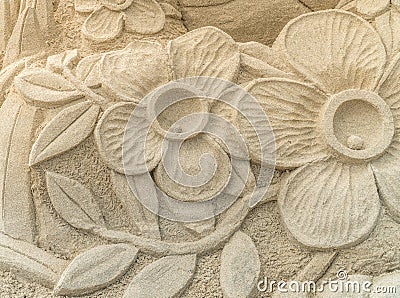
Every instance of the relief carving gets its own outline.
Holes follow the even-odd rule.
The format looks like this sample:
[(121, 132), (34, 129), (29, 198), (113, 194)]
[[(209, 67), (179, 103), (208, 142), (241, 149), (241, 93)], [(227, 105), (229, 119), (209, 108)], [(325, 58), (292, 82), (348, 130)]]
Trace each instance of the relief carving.
[[(262, 293), (260, 282), (264, 276), (319, 283), (328, 278), (371, 283), (375, 286), (399, 288), (400, 260), (392, 238), (399, 234), (399, 127), (400, 59), (396, 33), (400, 26), (396, 20), (398, 1), (340, 1), (336, 9), (311, 12), (298, 16), (287, 23), (271, 47), (257, 42), (238, 42), (222, 30), (211, 26), (199, 28), (167, 41), (149, 37), (164, 29), (168, 18), (181, 19), (178, 6), (165, 2), (136, 0), (120, 1), (75, 0), (73, 9), (86, 18), (82, 26), (83, 37), (92, 45), (104, 43), (106, 49), (94, 50), (70, 49), (52, 54), (48, 45), (49, 33), (40, 29), (52, 18), (47, 1), (23, 4), (16, 8), (4, 0), (0, 23), (0, 46), (5, 52), (0, 78), (0, 270), (10, 270), (18, 278), (42, 285), (43, 295), (95, 297), (104, 293), (113, 297), (192, 297), (214, 293), (218, 297), (290, 297), (281, 293)], [(125, 31), (149, 36), (145, 39), (127, 38), (122, 46), (108, 47)], [(187, 0), (181, 3), (185, 9), (217, 6), (212, 1), (195, 2)], [(295, 293), (292, 297), (339, 297), (326, 289), (319, 294)], [(375, 293), (361, 293), (358, 297), (382, 297)], [(304, 1), (303, 6), (315, 9), (312, 1)], [(217, 5), (229, 5), (234, 1), (217, 1)]]

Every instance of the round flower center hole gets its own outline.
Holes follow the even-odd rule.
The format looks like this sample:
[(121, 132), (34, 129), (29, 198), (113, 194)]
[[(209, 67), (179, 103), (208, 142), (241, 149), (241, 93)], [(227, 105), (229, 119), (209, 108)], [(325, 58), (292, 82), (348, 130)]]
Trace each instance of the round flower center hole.
[(377, 94), (369, 91), (351, 90), (347, 90), (332, 96), (326, 106), (323, 117), (323, 126), (328, 145), (337, 153), (343, 157), (358, 160), (368, 160), (376, 157), (380, 155), (385, 151), (392, 141), (394, 133), (393, 117), (390, 108), (382, 98)]
[(153, 128), (163, 137), (168, 139), (183, 140), (195, 136), (204, 129), (208, 121), (209, 103), (206, 99), (199, 98), (195, 92), (186, 86), (181, 86), (176, 84), (170, 86), (166, 85), (154, 93), (150, 98), (148, 105), (149, 120), (153, 123)]
[(158, 115), (157, 120), (163, 130), (167, 131), (171, 129), (174, 129), (176, 133), (182, 133), (185, 129), (181, 126), (185, 126), (184, 123), (175, 127), (173, 125), (186, 116), (190, 115), (194, 113), (202, 113), (202, 104), (200, 99), (186, 99), (172, 104), (162, 111), (157, 111)]

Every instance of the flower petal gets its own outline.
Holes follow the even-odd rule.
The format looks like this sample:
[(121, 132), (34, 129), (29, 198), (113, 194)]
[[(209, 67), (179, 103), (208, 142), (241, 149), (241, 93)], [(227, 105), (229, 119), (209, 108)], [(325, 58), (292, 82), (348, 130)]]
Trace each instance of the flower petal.
[(98, 5), (98, 1), (96, 0), (75, 0), (75, 10), (78, 12), (87, 13), (85, 12), (90, 12), (94, 11), (97, 7)]
[[(383, 156), (379, 159), (372, 162), (371, 166), (374, 173), (379, 192), (382, 200), (392, 216), (396, 221), (400, 222), (400, 186), (398, 182), (400, 175), (400, 159), (398, 159), (394, 156), (388, 154)], [(399, 150), (400, 146), (396, 148), (391, 148), (396, 150), (399, 158), (400, 158)]]
[(357, 0), (356, 2), (356, 6), (357, 12), (358, 12), (363, 15), (369, 17), (373, 17), (383, 12), (387, 9), (388, 9), (390, 4), (390, 0)]
[(386, 61), (386, 51), (380, 37), (370, 24), (361, 18), (351, 13), (339, 10), (327, 10), (303, 15), (289, 22), (278, 38), (276, 47), (282, 49), (291, 65), (302, 74), (316, 83), (320, 88), (328, 93), (332, 94), (349, 89), (359, 89), (374, 90), (382, 74)]
[(280, 55), (271, 48), (265, 45), (255, 42), (248, 42), (246, 43), (239, 43), (239, 49), (241, 53), (241, 64), (240, 83), (249, 81), (253, 79), (262, 78), (280, 77), (281, 78), (291, 78), (296, 79), (296, 76), (292, 73), (292, 69), (286, 65), (284, 61), (282, 61)]
[[(166, 154), (177, 155), (172, 158), (167, 158), (157, 166), (154, 172), (154, 179), (159, 188), (171, 197), (179, 201), (196, 202), (203, 202), (211, 199), (224, 189), (231, 176), (231, 163), (229, 157), (216, 142), (206, 135), (199, 135), (195, 137), (184, 141), (183, 143), (170, 141), (168, 147)], [(199, 162), (203, 156), (209, 154), (215, 158), (203, 159), (203, 162)], [(197, 177), (196, 181), (199, 185), (192, 184), (193, 176)], [(181, 173), (187, 173), (188, 179)], [(172, 161), (179, 161), (176, 163), (168, 163)], [(171, 176), (176, 174), (176, 177)]]
[(279, 195), (278, 202), (285, 225), (297, 240), (307, 246), (320, 249), (328, 249), (346, 247), (357, 244), (365, 239), (375, 227), (380, 213), (381, 207), (371, 168), (367, 165), (350, 165), (337, 162), (333, 160), (316, 162), (296, 170), (289, 175)]
[(127, 101), (132, 101), (137, 103), (150, 92), (169, 81), (168, 58), (162, 46), (158, 43), (143, 41), (137, 41), (131, 43), (123, 50), (111, 52), (105, 55), (100, 66), (100, 71), (103, 84), (109, 91), (113, 93), (122, 100)]
[(164, 28), (165, 22), (165, 14), (160, 5), (154, 0), (135, 0), (131, 6), (125, 11), (126, 15), (125, 27), (127, 31), (136, 32), (142, 34), (152, 34), (156, 33), (160, 31)]
[(85, 37), (93, 41), (99, 42), (103, 42), (111, 40), (115, 38), (122, 32), (123, 26), (123, 14), (119, 12), (109, 10), (103, 6), (102, 6), (96, 10), (87, 18), (82, 27), (82, 32)]
[[(137, 106), (133, 103), (117, 103), (106, 110), (102, 116), (95, 130), (95, 138), (99, 153), (104, 162), (112, 169), (119, 173), (123, 174), (127, 173), (130, 169), (123, 167), (127, 165), (127, 159), (124, 160), (123, 151), (123, 147), (125, 144), (125, 158), (129, 157), (129, 154), (134, 157), (131, 160), (132, 167), (139, 173), (153, 170), (158, 164), (161, 159), (161, 148), (162, 140), (160, 136), (152, 130), (146, 131), (146, 112), (140, 113), (143, 117), (140, 121), (144, 125), (134, 133), (135, 138), (130, 134), (130, 139), (126, 140), (125, 135), (127, 132), (127, 125), (129, 120), (132, 116), (134, 110), (143, 107)], [(143, 146), (142, 139), (146, 139), (146, 146)], [(144, 157), (140, 158), (142, 154)]]
[(168, 47), (173, 69), (177, 79), (181, 78), (201, 76), (212, 77), (217, 77), (231, 81), (235, 80), (238, 74), (240, 62), (240, 54), (238, 46), (231, 37), (219, 29), (212, 27), (204, 27), (192, 31), (174, 40), (170, 41)]
[(215, 217), (203, 221), (190, 223), (182, 223), (182, 226), (186, 229), (192, 234), (197, 237), (199, 236), (203, 236), (203, 237), (209, 234), (215, 230), (216, 221)]
[[(378, 92), (380, 96), (384, 99), (389, 106), (393, 115), (394, 124), (396, 129), (394, 139), (395, 141), (400, 142), (400, 54), (397, 54), (392, 60), (387, 69), (381, 81), (382, 82)], [(400, 152), (397, 151), (398, 155), (400, 157)]]
[(394, 112), (400, 108), (400, 54), (397, 54), (391, 61), (386, 70), (382, 78), (380, 86), (378, 92), (381, 97), (385, 100)]
[[(271, 126), (275, 135), (276, 157), (277, 167), (285, 169), (298, 167), (312, 161), (320, 159), (328, 155), (324, 139), (321, 135), (318, 129), (319, 116), (321, 112), (323, 105), (327, 100), (327, 97), (312, 87), (292, 80), (275, 78), (273, 79), (264, 79), (256, 81), (247, 88), (248, 92), (256, 98), (267, 115)], [(258, 137), (243, 129), (243, 133), (248, 140)], [(249, 142), (252, 144), (258, 143), (256, 142)]]
[(396, 9), (392, 9), (375, 18), (374, 23), (378, 33), (381, 37), (383, 42), (385, 45), (388, 56), (392, 56), (395, 53), (397, 53), (400, 47), (400, 12)]
[(256, 42), (248, 42), (246, 43), (238, 43), (241, 54), (244, 55), (249, 56), (260, 61), (260, 63), (269, 65), (283, 72), (291, 73), (291, 70), (280, 57), (279, 53), (275, 52), (275, 50), (263, 44)]

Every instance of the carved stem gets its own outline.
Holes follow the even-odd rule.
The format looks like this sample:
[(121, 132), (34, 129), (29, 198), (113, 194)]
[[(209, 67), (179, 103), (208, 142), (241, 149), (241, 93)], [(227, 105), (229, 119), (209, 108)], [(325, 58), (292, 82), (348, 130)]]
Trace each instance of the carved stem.
[(68, 67), (64, 67), (63, 69), (63, 73), (66, 78), (72, 83), (74, 87), (83, 93), (90, 99), (95, 103), (102, 105), (106, 104), (110, 101), (105, 98), (99, 95), (94, 92), (88, 87), (82, 83), (79, 79), (77, 79)]
[(307, 281), (312, 281), (316, 282), (323, 277), (326, 272), (330, 267), (335, 260), (338, 254), (337, 250), (332, 252), (317, 252), (309, 263), (296, 275), (296, 280), (304, 282)]
[(110, 230), (100, 228), (93, 231), (96, 235), (113, 242), (120, 243), (128, 243), (133, 245), (140, 250), (146, 253), (159, 256), (175, 255), (194, 254), (201, 255), (216, 249), (229, 240), (232, 235), (238, 230), (250, 210), (249, 205), (250, 196), (239, 199), (230, 209), (229, 209), (213, 233), (197, 241), (191, 242), (173, 243), (136, 236), (125, 232)]
[[(174, 243), (151, 239), (134, 235), (129, 233), (101, 228), (92, 231), (97, 235), (112, 242), (119, 243), (123, 242), (131, 244), (146, 253), (161, 256), (174, 255), (195, 254), (199, 255), (204, 254), (219, 248), (223, 244), (228, 241), (231, 237), (239, 228), (251, 209), (249, 206), (249, 202), (251, 195), (248, 195), (235, 202), (224, 215), (224, 216), (213, 233), (197, 241), (192, 242)], [(264, 202), (270, 201), (266, 198), (274, 198), (276, 195), (279, 188), (276, 186), (269, 189), (265, 199), (261, 200)]]

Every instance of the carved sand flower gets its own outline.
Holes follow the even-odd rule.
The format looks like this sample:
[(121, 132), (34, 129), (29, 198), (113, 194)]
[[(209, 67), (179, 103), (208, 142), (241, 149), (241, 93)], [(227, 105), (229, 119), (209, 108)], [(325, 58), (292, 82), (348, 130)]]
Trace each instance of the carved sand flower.
[(297, 240), (310, 247), (321, 249), (339, 248), (356, 244), (366, 239), (376, 225), (383, 202), (395, 220), (400, 220), (400, 190), (398, 181), (400, 174), (400, 55), (388, 62), (385, 48), (380, 37), (368, 22), (351, 13), (337, 10), (330, 10), (305, 15), (292, 20), (278, 37), (275, 48), (298, 76), (298, 80), (278, 78), (256, 80), (247, 89), (258, 99), (267, 113), (276, 136), (277, 166), (282, 169), (297, 169), (289, 174), (281, 190), (278, 202), (283, 219), (288, 229)]
[[(216, 77), (235, 82), (241, 61), (238, 47), (231, 37), (216, 28), (207, 27), (193, 31), (170, 42), (166, 49), (158, 43), (141, 41), (132, 43), (122, 50), (106, 53), (99, 63), (99, 71), (103, 87), (120, 101), (107, 109), (98, 124), (95, 133), (99, 151), (104, 160), (114, 172), (115, 181), (120, 185), (127, 182), (123, 177), (127, 173), (123, 163), (123, 140), (127, 123), (140, 101), (159, 87), (173, 81), (190, 77)], [(215, 196), (222, 191), (231, 175), (230, 157), (214, 139), (202, 133), (198, 133), (194, 136), (184, 141), (182, 145), (167, 137), (167, 132), (175, 122), (187, 115), (194, 113), (210, 113), (212, 108), (209, 99), (193, 98), (169, 106), (158, 116), (149, 118), (155, 119), (147, 136), (145, 161), (135, 157), (132, 175), (141, 175), (154, 170), (154, 181), (161, 190), (176, 200), (183, 202), (203, 202)], [(169, 150), (178, 153), (183, 170), (190, 175), (196, 175), (201, 169), (199, 163), (202, 155), (209, 153), (215, 158), (217, 166), (213, 178), (200, 187), (187, 187), (170, 178), (161, 160), (162, 144), (166, 139), (169, 143)], [(149, 115), (163, 110), (168, 102), (168, 94), (177, 94), (191, 91), (177, 87), (154, 98), (143, 107), (142, 123), (147, 123)], [(146, 139), (140, 140), (140, 133), (146, 136), (147, 130), (145, 126), (134, 138), (130, 147), (124, 149), (131, 152), (140, 152)], [(214, 218), (194, 229), (201, 234), (214, 229)], [(201, 126), (204, 121), (191, 121), (190, 129)], [(142, 182), (138, 189), (146, 189)], [(144, 197), (149, 197), (152, 193), (147, 193)], [(156, 224), (153, 230), (159, 230)]]
[[(224, 147), (211, 136), (209, 130), (197, 130), (194, 135), (190, 129), (199, 124), (194, 120), (167, 135), (166, 131), (178, 118), (199, 111), (208, 113), (204, 123), (230, 131), (220, 122), (213, 122), (213, 115), (220, 113), (223, 118), (231, 119), (223, 108), (210, 98), (226, 99), (226, 103), (243, 104), (243, 114), (255, 107), (244, 99), (246, 92), (234, 84), (238, 77), (241, 55), (238, 44), (228, 35), (216, 28), (208, 27), (192, 31), (169, 42), (167, 48), (158, 43), (139, 41), (129, 44), (125, 49), (88, 56), (80, 60), (78, 50), (70, 50), (47, 57), (46, 68), (35, 67), (24, 69), (14, 80), (15, 92), (9, 94), (0, 111), (5, 116), (4, 137), (7, 145), (2, 149), (9, 159), (3, 159), (4, 193), (3, 204), (3, 232), (28, 241), (35, 238), (36, 234), (29, 170), (41, 169), (49, 200), (56, 214), (73, 229), (100, 237), (110, 243), (81, 252), (70, 262), (58, 259), (29, 243), (23, 243), (0, 233), (0, 250), (5, 248), (15, 261), (9, 262), (6, 268), (17, 266), (24, 275), (35, 274), (35, 279), (54, 290), (55, 295), (72, 296), (86, 295), (108, 287), (122, 277), (136, 263), (139, 252), (159, 258), (136, 273), (126, 289), (124, 297), (176, 297), (190, 285), (196, 270), (198, 257), (223, 247), (220, 265), (220, 285), (226, 297), (249, 297), (259, 277), (261, 264), (256, 246), (251, 238), (239, 229), (253, 206), (252, 193), (256, 188), (253, 173), (242, 172), (244, 162), (250, 172), (249, 158), (243, 158), (241, 146), (247, 147), (229, 134), (222, 134)], [(75, 148), (92, 136), (93, 132), (99, 153), (110, 169), (110, 181), (125, 213), (124, 218), (131, 223), (129, 231), (112, 228), (92, 188), (77, 178), (47, 167), (46, 162), (61, 156)], [(142, 198), (159, 200), (158, 192), (165, 192), (177, 202), (185, 201), (191, 211), (202, 216), (205, 210), (193, 208), (193, 204), (223, 194), (220, 202), (223, 207), (216, 222), (214, 212), (210, 220), (185, 226), (194, 236), (193, 242), (181, 239), (171, 242), (161, 236), (158, 219), (163, 213), (147, 211)], [(181, 147), (173, 147), (168, 152), (179, 153), (180, 163), (187, 176), (194, 177), (205, 168), (215, 170), (208, 181), (192, 188), (182, 188), (177, 179), (168, 179), (165, 164), (161, 160), (161, 143), (167, 140), (168, 146), (173, 146), (177, 136), (183, 143)], [(44, 126), (37, 130), (39, 113), (57, 108), (58, 112)], [(138, 113), (139, 128), (129, 135), (132, 113)], [(180, 93), (191, 92), (188, 98), (171, 105), (169, 99)], [(196, 92), (210, 82), (214, 82), (208, 90), (217, 91), (218, 97)], [(202, 157), (205, 153), (214, 157), (216, 167)], [(160, 210), (181, 211), (159, 203)], [(250, 116), (267, 126), (267, 120), (262, 121), (256, 112)], [(32, 146), (30, 137), (34, 131), (39, 131)], [(125, 169), (125, 151), (130, 152), (128, 159), (129, 166)], [(156, 120), (148, 130), (145, 122)], [(264, 195), (266, 199), (275, 196), (275, 192)], [(19, 176), (18, 184), (8, 183)], [(161, 108), (162, 114), (153, 117)], [(232, 86), (241, 90), (238, 94)], [(148, 139), (138, 138), (144, 134)]]
[(165, 22), (165, 15), (163, 10), (159, 4), (154, 0), (75, 0), (75, 11), (86, 13), (91, 13), (84, 23), (82, 29), (83, 34), (89, 39), (99, 42), (110, 40), (118, 36), (122, 31), (124, 27), (129, 32), (134, 32), (142, 34), (151, 34), (159, 32), (164, 28)]

